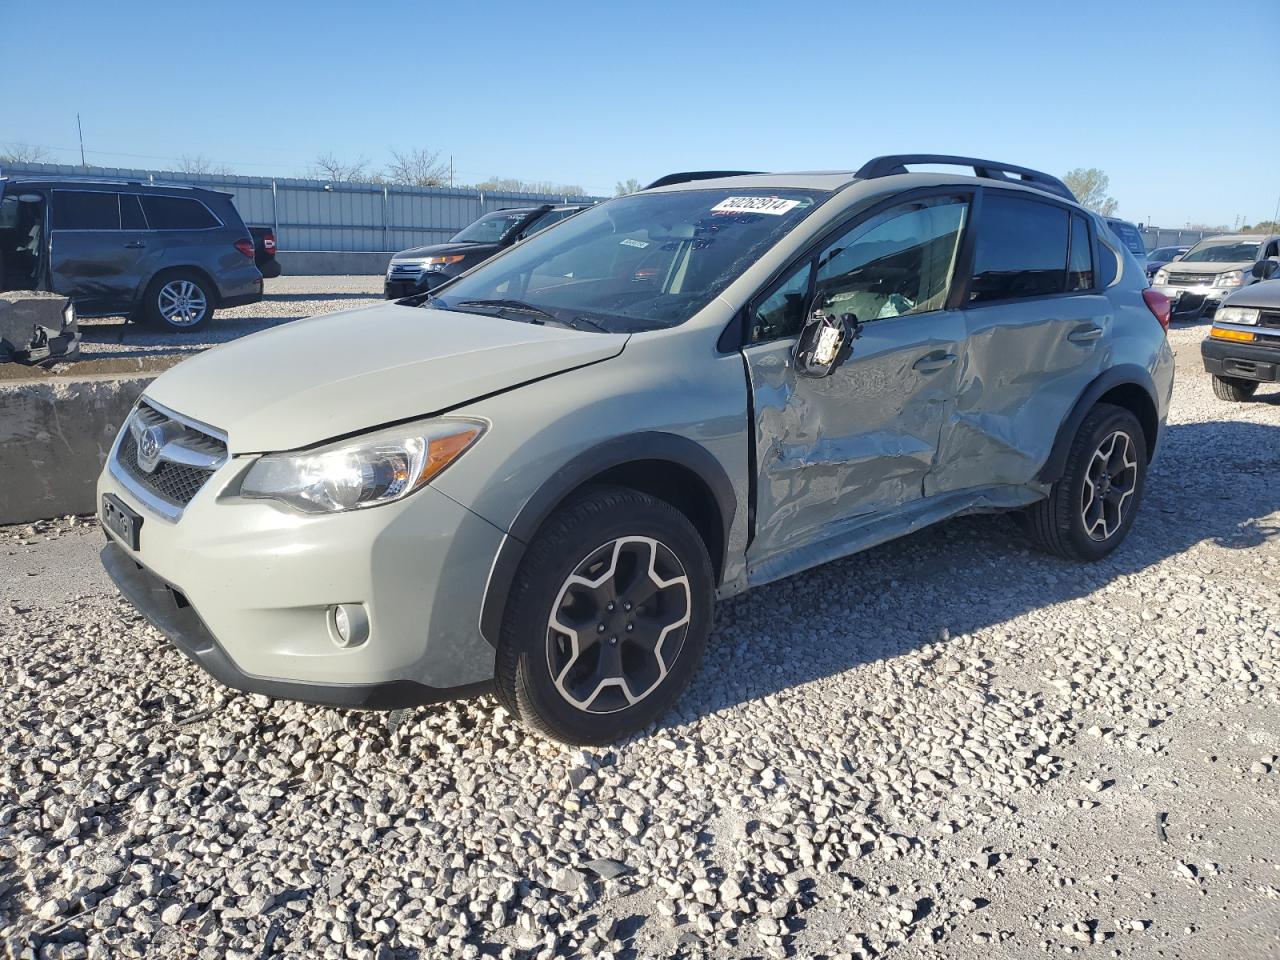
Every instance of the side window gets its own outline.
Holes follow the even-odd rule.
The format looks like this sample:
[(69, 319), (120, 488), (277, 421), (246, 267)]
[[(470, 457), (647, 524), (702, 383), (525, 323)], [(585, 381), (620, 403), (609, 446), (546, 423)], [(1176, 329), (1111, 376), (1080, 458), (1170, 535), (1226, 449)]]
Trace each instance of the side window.
[(120, 224), (117, 194), (83, 191), (67, 191), (57, 190), (54, 194), (51, 216), (51, 228), (71, 230), (119, 230)]
[(812, 263), (811, 259), (800, 266), (771, 294), (756, 307), (752, 317), (750, 337), (752, 343), (798, 335), (804, 323), (805, 300), (808, 294)]
[(1084, 217), (1073, 213), (1071, 217), (1071, 231), (1068, 276), (1068, 290), (1072, 291), (1092, 289), (1094, 285), (1093, 254), (1088, 225)]
[(119, 194), (121, 228), (125, 230), (146, 230), (147, 226), (138, 197), (132, 194)]
[(950, 197), (921, 201), (893, 209), (855, 227), (824, 250), (819, 259), (816, 286), (818, 306), (832, 315), (850, 314), (864, 322), (942, 309), (946, 302), (961, 237), (968, 212), (967, 201)]
[(1280, 241), (1274, 240), (1267, 244), (1266, 250), (1262, 259), (1268, 259), (1280, 256)]
[(193, 199), (155, 195), (143, 195), (141, 201), (150, 229), (157, 230), (186, 230), (205, 229), (218, 226), (218, 222), (203, 204)]
[(1057, 206), (1013, 196), (990, 192), (984, 198), (978, 233), (970, 295), (970, 302), (989, 302), (1040, 296), (1064, 292), (1066, 288), (1066, 272), (1068, 245), (1068, 211)]
[(540, 218), (536, 220), (523, 231), (522, 237), (529, 237), (559, 222), (567, 217), (572, 211), (552, 211), (545, 214)]

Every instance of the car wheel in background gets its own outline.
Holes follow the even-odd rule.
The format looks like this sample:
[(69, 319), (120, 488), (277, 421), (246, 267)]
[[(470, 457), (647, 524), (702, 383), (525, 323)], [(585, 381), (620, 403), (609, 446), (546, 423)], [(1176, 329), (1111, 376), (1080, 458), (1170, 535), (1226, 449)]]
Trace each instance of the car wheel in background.
[(1233, 378), (1224, 378), (1214, 375), (1212, 379), (1213, 390), (1216, 397), (1223, 400), (1235, 402), (1242, 402), (1251, 399), (1257, 390), (1258, 382)]
[(686, 687), (702, 659), (712, 620), (714, 576), (704, 543), (688, 519), (670, 504), (629, 488), (597, 485), (574, 497), (547, 520), (529, 547), (509, 593), (497, 655), (496, 676), (499, 699), (520, 719), (550, 738), (573, 744), (605, 744), (640, 730), (667, 710)]
[(1039, 548), (1065, 558), (1089, 561), (1100, 560), (1118, 547), (1128, 533), (1141, 502), (1147, 466), (1146, 442), (1140, 423), (1129, 410), (1109, 404), (1097, 404), (1084, 419), (1072, 443), (1063, 474), (1052, 486), (1049, 496), (1026, 509), (1023, 515), (1025, 531)]
[(149, 324), (158, 328), (174, 332), (191, 332), (204, 328), (214, 314), (214, 293), (208, 281), (193, 272), (180, 271), (164, 274), (154, 279), (148, 287), (145, 296), (144, 309)]

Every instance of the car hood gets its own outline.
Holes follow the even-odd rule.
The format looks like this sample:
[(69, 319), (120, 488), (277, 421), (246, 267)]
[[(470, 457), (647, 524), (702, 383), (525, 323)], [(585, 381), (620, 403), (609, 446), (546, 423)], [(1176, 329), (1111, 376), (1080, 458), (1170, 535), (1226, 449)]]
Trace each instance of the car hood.
[(1251, 270), (1254, 263), (1253, 259), (1240, 262), (1192, 262), (1180, 261), (1170, 262), (1163, 268), (1171, 274), (1218, 274), (1234, 270)]
[(416, 260), (431, 256), (438, 256), (454, 254), (470, 255), (475, 254), (488, 254), (499, 249), (499, 244), (479, 243), (441, 243), (412, 248), (399, 252), (392, 257), (392, 261)]
[(1247, 307), (1255, 307), (1265, 309), (1280, 309), (1280, 279), (1259, 282), (1249, 285), (1230, 295), (1222, 301), (1222, 306)]
[(145, 391), (148, 397), (176, 412), (226, 432), (231, 454), (294, 449), (394, 422), (434, 414), (496, 392), (619, 355), (628, 339), (626, 335), (585, 332), (476, 314), (406, 306), (392, 303), (298, 320), (215, 348), (190, 358), (160, 376)]

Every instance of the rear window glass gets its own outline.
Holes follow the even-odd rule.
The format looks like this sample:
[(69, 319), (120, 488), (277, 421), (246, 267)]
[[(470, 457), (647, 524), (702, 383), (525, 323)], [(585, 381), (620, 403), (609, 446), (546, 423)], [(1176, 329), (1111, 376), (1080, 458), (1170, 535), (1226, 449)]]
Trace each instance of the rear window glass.
[(85, 191), (60, 191), (55, 191), (51, 215), (51, 228), (56, 229), (79, 230), (119, 230), (120, 224), (117, 194)]
[(1065, 292), (1068, 245), (1068, 214), (1065, 209), (1048, 204), (990, 192), (983, 200), (970, 294), (970, 301), (985, 302), (1040, 296)]
[(1141, 234), (1134, 225), (1124, 221), (1108, 220), (1108, 225), (1116, 234), (1127, 249), (1140, 259), (1147, 258), (1146, 250)]
[(154, 195), (143, 195), (142, 204), (150, 228), (159, 230), (194, 229), (205, 229), (219, 225), (217, 220), (203, 204), (193, 199)]

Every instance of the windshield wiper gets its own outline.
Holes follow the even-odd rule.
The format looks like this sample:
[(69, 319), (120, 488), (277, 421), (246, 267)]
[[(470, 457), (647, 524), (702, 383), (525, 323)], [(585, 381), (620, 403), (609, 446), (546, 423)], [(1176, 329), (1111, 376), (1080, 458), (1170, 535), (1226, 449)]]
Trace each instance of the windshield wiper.
[(524, 313), (544, 318), (558, 324), (564, 324), (556, 315), (544, 309), (522, 301), (510, 299), (479, 299), (459, 301), (458, 306), (485, 306), (512, 312)]
[(571, 322), (575, 327), (581, 324), (585, 324), (604, 333), (610, 333), (614, 332), (602, 324), (588, 317), (579, 315), (574, 317)]

